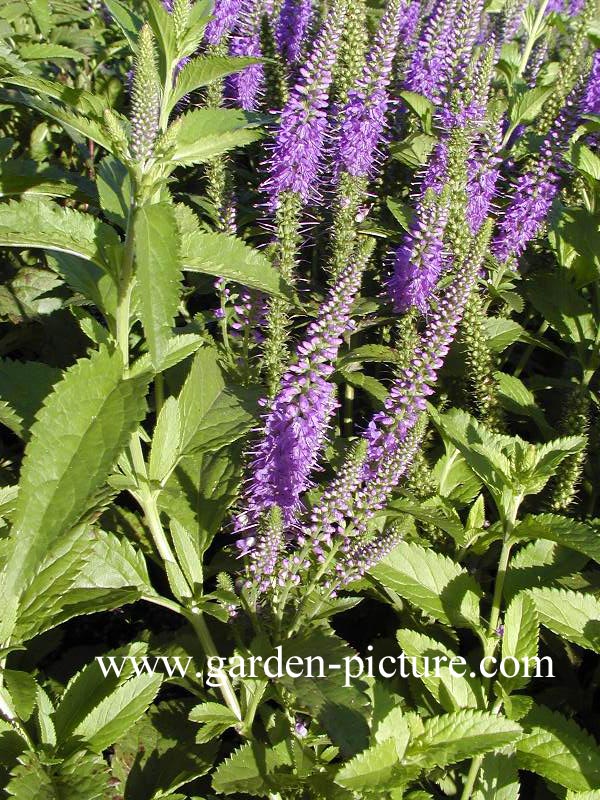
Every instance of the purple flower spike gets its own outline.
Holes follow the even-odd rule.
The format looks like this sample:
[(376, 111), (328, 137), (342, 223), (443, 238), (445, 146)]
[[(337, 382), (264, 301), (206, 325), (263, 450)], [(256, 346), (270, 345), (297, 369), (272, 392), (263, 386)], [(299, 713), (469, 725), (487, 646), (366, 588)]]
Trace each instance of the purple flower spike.
[(519, 177), (503, 218), (498, 227), (498, 232), (492, 244), (492, 252), (500, 262), (504, 262), (514, 256), (519, 257), (525, 250), (530, 241), (537, 236), (548, 214), (560, 187), (559, 169), (563, 163), (563, 154), (578, 122), (581, 106), (581, 86), (577, 86), (570, 94), (563, 109), (559, 114), (542, 144), (540, 154), (530, 169)]
[(282, 112), (271, 157), (268, 164), (269, 179), (261, 187), (269, 193), (269, 208), (273, 211), (278, 208), (281, 194), (287, 192), (298, 194), (303, 202), (315, 197), (318, 191), (318, 180), (324, 141), (328, 123), (326, 113), (328, 101), (328, 94), (345, 14), (345, 7), (339, 2), (329, 12), (315, 43), (312, 53), (300, 70), (300, 76)]
[(423, 313), (427, 311), (430, 295), (436, 286), (444, 265), (443, 237), (448, 215), (448, 203), (438, 200), (430, 190), (425, 195), (416, 212), (415, 221), (396, 253), (393, 274), (388, 282), (387, 289), (396, 311), (404, 312), (414, 306)]
[(303, 47), (313, 14), (312, 0), (284, 0), (275, 29), (275, 40), (279, 51), (285, 61), (290, 64), (297, 60)]
[(226, 34), (232, 31), (241, 13), (243, 0), (216, 0), (213, 12), (213, 17), (206, 26), (205, 35), (206, 42), (211, 45), (216, 45), (220, 43)]
[(357, 88), (350, 90), (348, 102), (342, 112), (342, 121), (339, 140), (338, 169), (342, 169), (355, 177), (367, 177), (372, 171), (374, 159), (384, 126), (389, 99), (387, 88), (390, 82), (393, 62), (404, 12), (403, 0), (390, 0), (380, 24), (374, 44), (368, 55), (361, 79)]
[(600, 51), (596, 51), (593, 58), (592, 67), (586, 86), (582, 101), (582, 113), (587, 114), (600, 114)]
[(456, 27), (456, 17), (459, 5), (457, 0), (437, 0), (430, 16), (426, 21), (407, 70), (405, 88), (411, 91), (422, 94), (436, 104), (440, 102), (447, 80), (454, 48), (454, 35)]
[(244, 504), (244, 511), (236, 516), (235, 525), (237, 530), (255, 529), (263, 513), (274, 505), (280, 507), (285, 525), (294, 524), (300, 505), (300, 495), (310, 486), (310, 476), (324, 444), (331, 417), (337, 407), (335, 385), (328, 382), (344, 334), (352, 330), (351, 308), (361, 282), (362, 268), (353, 262), (342, 274), (314, 322), (309, 325), (305, 339), (297, 347), (295, 360), (283, 377), (280, 391), (270, 403), (262, 434), (251, 463), (251, 478)]
[[(248, 111), (257, 111), (258, 98), (264, 82), (264, 69), (262, 64), (253, 64), (227, 78), (227, 93), (237, 104), (242, 109)], [(252, 0), (247, 0), (242, 9), (241, 20), (231, 39), (229, 53), (233, 56), (245, 56), (258, 57), (262, 55), (261, 49), (260, 26), (258, 15), (252, 13), (254, 4)]]

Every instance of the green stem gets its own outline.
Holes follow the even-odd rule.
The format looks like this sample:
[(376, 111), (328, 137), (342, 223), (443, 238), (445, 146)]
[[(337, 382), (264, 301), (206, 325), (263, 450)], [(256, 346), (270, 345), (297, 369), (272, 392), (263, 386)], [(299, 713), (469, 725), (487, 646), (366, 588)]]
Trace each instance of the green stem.
[[(198, 610), (195, 612), (190, 613), (188, 617), (196, 632), (207, 658), (220, 658), (212, 637), (201, 612)], [(225, 671), (221, 671), (219, 677), (219, 685), (224, 701), (232, 712), (241, 723), (242, 715), (239, 703), (228, 676)]]
[[(514, 371), (514, 377), (518, 378), (523, 371), (533, 351), (537, 345), (533, 343), (528, 345)], [(546, 321), (543, 321), (538, 330), (537, 335), (540, 336), (546, 331), (550, 324)]]
[(129, 366), (129, 336), (131, 295), (133, 288), (134, 266), (134, 254), (135, 250), (133, 222), (136, 204), (132, 202), (128, 216), (125, 245), (120, 267), (116, 315), (116, 334), (117, 344), (121, 352), (125, 369)]
[[(473, 759), (468, 773), (465, 782), (462, 794), (461, 795), (461, 800), (470, 800), (481, 767), (485, 756), (481, 755)], [(502, 706), (502, 701), (498, 700), (492, 709), (492, 713), (497, 714)]]
[(534, 22), (519, 64), (518, 77), (522, 76), (526, 68), (534, 46), (539, 36), (544, 19), (545, 13), (550, 0), (542, 0), (541, 4), (539, 8)]

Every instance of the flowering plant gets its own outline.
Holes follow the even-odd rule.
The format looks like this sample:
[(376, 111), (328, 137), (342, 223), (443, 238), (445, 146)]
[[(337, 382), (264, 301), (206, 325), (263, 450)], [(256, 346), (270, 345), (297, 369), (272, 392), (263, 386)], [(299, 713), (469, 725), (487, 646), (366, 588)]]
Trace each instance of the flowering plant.
[(595, 0), (384, 0), (163, 0), (28, 1), (0, 4), (0, 344), (0, 795), (18, 800), (198, 800), (226, 796), (300, 800), (553, 797), (586, 800), (600, 797), (599, 726), (587, 697), (598, 691), (600, 636), (597, 452), (600, 354), (599, 28)]

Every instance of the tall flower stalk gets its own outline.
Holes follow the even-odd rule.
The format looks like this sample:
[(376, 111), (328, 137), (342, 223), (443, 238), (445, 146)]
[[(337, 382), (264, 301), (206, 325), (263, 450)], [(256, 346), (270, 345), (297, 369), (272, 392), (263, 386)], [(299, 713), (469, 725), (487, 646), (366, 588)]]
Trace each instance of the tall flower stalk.
[[(300, 71), (300, 76), (282, 112), (267, 167), (268, 179), (262, 186), (268, 197), (268, 207), (275, 217), (276, 265), (283, 277), (291, 284), (295, 281), (296, 254), (300, 238), (300, 216), (304, 205), (319, 198), (319, 179), (328, 124), (326, 113), (332, 76), (346, 11), (346, 2), (339, 2), (329, 11), (309, 57)], [(285, 344), (288, 320), (288, 308), (286, 302), (274, 298), (270, 306), (267, 337), (264, 350), (264, 357), (270, 394), (277, 390), (287, 356)]]

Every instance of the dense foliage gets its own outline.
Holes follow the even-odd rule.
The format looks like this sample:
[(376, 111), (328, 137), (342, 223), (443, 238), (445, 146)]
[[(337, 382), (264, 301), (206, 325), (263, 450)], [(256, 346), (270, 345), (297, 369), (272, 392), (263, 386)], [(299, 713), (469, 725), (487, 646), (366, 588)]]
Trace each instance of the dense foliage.
[[(20, 800), (207, 800), (219, 797), (509, 800), (600, 798), (599, 700), (600, 604), (599, 388), (600, 344), (600, 25), (595, 0), (215, 0), (0, 0), (0, 796)], [(271, 675), (263, 661), (274, 654), (284, 660), (324, 659), (325, 671)], [(385, 672), (402, 654), (420, 666), (437, 656), (445, 665), (435, 674)], [(510, 674), (488, 674), (476, 665), (502, 659), (517, 666)], [(552, 674), (528, 672), (530, 662), (552, 665)], [(459, 675), (448, 666), (461, 658), (468, 667)]]

